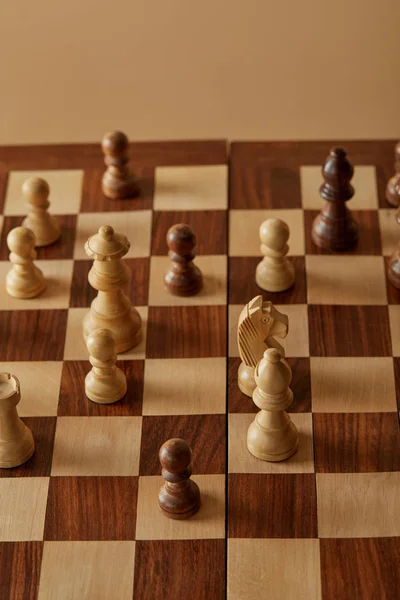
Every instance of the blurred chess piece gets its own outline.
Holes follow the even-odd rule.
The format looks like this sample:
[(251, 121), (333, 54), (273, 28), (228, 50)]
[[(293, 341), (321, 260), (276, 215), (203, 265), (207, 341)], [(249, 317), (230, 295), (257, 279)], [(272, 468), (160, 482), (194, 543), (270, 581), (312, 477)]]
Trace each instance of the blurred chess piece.
[(105, 196), (111, 199), (123, 199), (137, 196), (139, 193), (139, 189), (137, 181), (129, 166), (129, 141), (125, 134), (119, 131), (114, 131), (104, 136), (102, 142), (102, 148), (104, 155), (104, 160), (107, 167), (102, 179), (102, 189)]
[(47, 246), (52, 244), (58, 240), (61, 234), (61, 230), (59, 225), (55, 218), (49, 214), (48, 210), (50, 203), (48, 199), (50, 190), (48, 184), (45, 180), (38, 177), (30, 177), (23, 183), (22, 192), (29, 205), (30, 209), (28, 215), (23, 221), (22, 225), (32, 230), (35, 236), (35, 246), (40, 247)]
[(256, 388), (253, 394), (253, 400), (257, 407), (261, 409), (257, 414), (248, 429), (247, 442), (248, 449), (256, 458), (272, 462), (285, 460), (294, 454), (298, 448), (298, 432), (285, 409), (289, 407), (293, 400), (293, 394), (289, 386), (292, 378), (291, 369), (285, 360), (281, 358), (280, 353), (273, 347), (264, 352), (263, 357), (256, 368), (255, 374)]
[(265, 350), (270, 347), (277, 348), (284, 357), (284, 349), (274, 338), (285, 338), (288, 332), (289, 323), (287, 315), (280, 313), (270, 301), (263, 301), (261, 294), (251, 300), (242, 310), (239, 317), (237, 336), (237, 340), (240, 357), (242, 361), (238, 370), (238, 385), (240, 390), (246, 395), (251, 397), (255, 388), (254, 370), (258, 363), (261, 359)]
[(116, 366), (117, 355), (115, 351), (115, 341), (113, 333), (109, 330), (105, 329), (97, 329), (88, 335), (86, 342), (89, 355), (89, 359), (93, 369), (85, 377), (85, 392), (88, 398), (94, 402), (102, 404), (107, 404), (116, 402), (126, 395), (127, 387), (126, 376), (122, 370)]
[(395, 157), (394, 169), (395, 173), (389, 180), (386, 187), (385, 196), (388, 203), (397, 208), (400, 204), (400, 142), (397, 142), (394, 153)]
[[(398, 289), (400, 289), (400, 241), (390, 258), (387, 272), (388, 278), (393, 285)], [(400, 206), (396, 212), (396, 220), (400, 225)]]
[(199, 292), (202, 286), (202, 275), (199, 269), (193, 262), (195, 255), (194, 250), (196, 243), (196, 237), (192, 230), (188, 225), (182, 224), (176, 224), (170, 228), (167, 234), (167, 244), (169, 248), (169, 256), (171, 260), (169, 270), (164, 279), (166, 289), (172, 294), (180, 296), (192, 296)]
[(19, 417), (16, 406), (20, 401), (21, 397), (19, 380), (13, 375), (9, 373), (4, 372), (0, 374), (0, 468), (11, 468), (19, 466), (29, 460), (34, 453), (35, 447), (33, 436), (31, 431)]
[(9, 259), (13, 266), (6, 276), (6, 290), (9, 295), (16, 298), (25, 299), (36, 297), (45, 289), (46, 285), (42, 271), (32, 262), (36, 259), (35, 242), (35, 237), (32, 231), (25, 227), (16, 227), (9, 232), (7, 238), (7, 244), (10, 251)]
[(286, 257), (289, 250), (288, 241), (290, 233), (288, 225), (282, 220), (275, 218), (271, 218), (264, 221), (261, 225), (259, 230), (261, 243), (261, 251), (264, 256), (263, 260), (257, 265), (256, 272), (256, 283), (263, 290), (271, 292), (280, 292), (288, 289), (294, 284), (295, 278), (295, 273), (293, 265)]
[(323, 209), (313, 222), (312, 229), (312, 241), (319, 247), (329, 251), (337, 252), (349, 250), (355, 246), (358, 240), (358, 227), (346, 205), (347, 201), (353, 197), (354, 189), (350, 182), (353, 176), (354, 170), (343, 148), (333, 148), (330, 153), (323, 167), (324, 182), (320, 189), (320, 195), (327, 201)]
[(164, 443), (161, 447), (159, 453), (160, 460), (162, 467), (162, 475), (166, 482), (159, 491), (159, 505), (164, 515), (173, 519), (186, 519), (192, 516), (199, 510), (201, 502), (199, 486), (190, 478), (192, 472), (191, 461), (192, 452), (185, 440), (178, 438), (173, 438)]
[(121, 289), (130, 281), (131, 273), (127, 265), (122, 259), (128, 252), (130, 244), (126, 236), (116, 233), (110, 225), (99, 227), (98, 232), (90, 237), (85, 245), (85, 252), (94, 262), (88, 277), (89, 282), (94, 289), (98, 290), (98, 294), (91, 304), (90, 310), (84, 318), (83, 325), (84, 340), (95, 329), (110, 329), (115, 336), (115, 349), (118, 354), (138, 345), (142, 337), (141, 318), (137, 310), (131, 306), (131, 302)]

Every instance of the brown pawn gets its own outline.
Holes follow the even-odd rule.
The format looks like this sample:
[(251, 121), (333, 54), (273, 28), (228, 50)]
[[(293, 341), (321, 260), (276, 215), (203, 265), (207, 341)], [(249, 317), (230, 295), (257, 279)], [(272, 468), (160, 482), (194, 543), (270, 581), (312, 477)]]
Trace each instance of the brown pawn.
[[(388, 268), (387, 274), (390, 281), (396, 288), (400, 289), (400, 242), (391, 256)], [(400, 225), (400, 207), (396, 213), (396, 220)]]
[(395, 149), (395, 160), (394, 167), (395, 173), (389, 180), (386, 187), (385, 195), (387, 202), (393, 206), (398, 207), (400, 204), (400, 142), (397, 142)]
[(358, 227), (346, 205), (347, 201), (354, 195), (354, 189), (350, 182), (353, 176), (354, 170), (344, 150), (340, 148), (333, 148), (330, 153), (323, 167), (324, 182), (320, 189), (320, 194), (327, 202), (323, 209), (313, 222), (312, 231), (312, 240), (317, 246), (326, 250), (337, 252), (348, 250), (355, 246), (358, 240)]
[(170, 228), (167, 234), (167, 244), (169, 248), (169, 256), (171, 260), (170, 269), (165, 276), (164, 280), (166, 288), (170, 293), (180, 296), (192, 296), (199, 292), (202, 286), (202, 275), (198, 267), (193, 264), (193, 260), (195, 257), (194, 249), (196, 244), (196, 237), (192, 230), (188, 225), (182, 224), (177, 224)]
[(173, 438), (164, 443), (161, 447), (159, 452), (159, 456), (162, 467), (162, 475), (165, 479), (165, 483), (161, 488), (159, 494), (159, 505), (165, 516), (174, 519), (185, 519), (194, 515), (200, 507), (201, 502), (200, 495), (200, 491), (198, 485), (190, 479), (192, 473), (191, 460), (192, 453), (190, 448), (185, 440), (178, 438)]
[(105, 156), (105, 162), (107, 169), (102, 178), (102, 189), (105, 196), (111, 199), (120, 199), (132, 197), (138, 195), (139, 189), (136, 178), (129, 168), (129, 141), (125, 134), (119, 131), (115, 131), (105, 135), (102, 141), (102, 149)]

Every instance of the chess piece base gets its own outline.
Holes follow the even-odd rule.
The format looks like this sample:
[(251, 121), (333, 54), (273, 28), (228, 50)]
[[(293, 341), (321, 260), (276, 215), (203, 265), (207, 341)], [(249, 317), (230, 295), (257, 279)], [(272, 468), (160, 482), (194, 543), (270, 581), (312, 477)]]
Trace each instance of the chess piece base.
[(164, 279), (166, 290), (174, 295), (186, 297), (192, 296), (198, 293), (202, 287), (203, 283), (202, 275), (199, 269), (194, 264), (190, 270), (190, 273), (177, 273), (171, 270), (166, 275)]
[(103, 177), (102, 182), (102, 189), (103, 193), (107, 198), (115, 200), (120, 199), (133, 198), (139, 196), (140, 190), (135, 176), (131, 175), (128, 179), (119, 179), (113, 176), (111, 176), (106, 172)]
[(358, 241), (358, 230), (357, 225), (350, 215), (342, 219), (333, 219), (328, 217), (321, 212), (313, 222), (312, 229), (312, 240), (314, 244), (320, 248), (330, 251), (337, 252), (341, 252), (349, 250), (355, 246)]
[(127, 384), (125, 374), (118, 368), (116, 368), (115, 376), (99, 376), (92, 370), (88, 373), (85, 379), (85, 392), (87, 397), (93, 402), (101, 404), (110, 404), (118, 401), (125, 396), (127, 389)]
[(398, 289), (400, 289), (400, 252), (396, 250), (390, 259), (389, 265), (387, 273), (389, 279), (392, 284)]
[(191, 517), (199, 510), (201, 503), (200, 491), (198, 485), (192, 480), (188, 480), (188, 486), (185, 490), (174, 493), (173, 488), (174, 484), (166, 484), (160, 489), (159, 496), (159, 505), (164, 515), (171, 519), (180, 520), (186, 519)]
[(36, 266), (32, 271), (27, 272), (27, 276), (22, 276), (18, 273), (14, 271), (14, 268), (6, 275), (6, 290), (9, 295), (15, 298), (24, 299), (28, 299), (36, 297), (47, 287), (42, 273)]
[(40, 221), (29, 216), (24, 219), (22, 226), (30, 228), (35, 233), (35, 247), (44, 247), (53, 244), (60, 238), (61, 230), (56, 220), (51, 215), (47, 214), (47, 218), (41, 218)]
[(35, 448), (33, 437), (31, 432), (25, 425), (21, 441), (18, 445), (18, 452), (16, 449), (15, 441), (9, 443), (0, 441), (0, 468), (12, 468), (20, 466), (29, 460), (33, 455)]
[(250, 397), (252, 397), (254, 391), (256, 387), (254, 376), (254, 367), (248, 366), (242, 361), (238, 369), (238, 386), (241, 392)]
[(256, 272), (256, 284), (262, 289), (269, 292), (279, 292), (284, 291), (292, 287), (295, 281), (295, 273), (293, 265), (287, 260), (281, 264), (277, 265), (271, 264), (268, 260), (264, 259), (257, 265)]
[(282, 422), (279, 428), (270, 427), (266, 428), (259, 423), (261, 415), (266, 416), (264, 410), (256, 415), (254, 420), (249, 427), (247, 437), (247, 445), (248, 449), (256, 458), (270, 462), (276, 462), (285, 460), (295, 454), (298, 448), (298, 431), (286, 413), (283, 410), (279, 417), (277, 413), (273, 413), (272, 420), (279, 418)]
[(89, 334), (93, 331), (98, 328), (111, 330), (115, 337), (115, 353), (122, 353), (138, 345), (141, 340), (142, 336), (141, 318), (137, 310), (131, 306), (125, 314), (120, 314), (113, 318), (107, 318), (97, 313), (92, 303), (91, 309), (84, 318), (83, 323), (83, 331), (85, 342)]

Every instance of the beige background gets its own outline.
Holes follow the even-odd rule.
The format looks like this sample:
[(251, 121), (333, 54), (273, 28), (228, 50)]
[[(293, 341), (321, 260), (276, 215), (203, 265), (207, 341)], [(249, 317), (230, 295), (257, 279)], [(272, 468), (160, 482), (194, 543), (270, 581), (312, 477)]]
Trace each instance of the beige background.
[(399, 0), (203, 0), (195, 2), (188, 0), (71, 0), (60, 2), (52, 0), (2, 0), (0, 11), (0, 47), (2, 63), (0, 103), (0, 144), (82, 141), (97, 141), (107, 129), (124, 129), (131, 139), (227, 138), (234, 139), (291, 139), (399, 137), (400, 56), (399, 29), (400, 5)]

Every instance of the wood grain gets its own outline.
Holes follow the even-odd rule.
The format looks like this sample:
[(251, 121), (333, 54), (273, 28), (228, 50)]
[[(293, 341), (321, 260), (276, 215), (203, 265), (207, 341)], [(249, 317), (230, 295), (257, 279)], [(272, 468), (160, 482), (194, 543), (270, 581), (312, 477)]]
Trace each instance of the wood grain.
[(229, 257), (229, 304), (246, 304), (252, 298), (261, 294), (265, 300), (271, 301), (275, 304), (293, 304), (298, 303), (303, 304), (307, 302), (305, 260), (303, 256), (299, 257), (290, 257), (289, 260), (293, 265), (295, 269), (295, 284), (289, 289), (282, 292), (267, 292), (258, 287), (255, 281), (255, 274), (256, 268), (262, 257), (258, 257)]
[(162, 444), (171, 438), (184, 438), (192, 449), (192, 466), (194, 474), (210, 474), (225, 473), (226, 433), (226, 420), (225, 415), (187, 415), (183, 416), (159, 416), (155, 417), (143, 416), (139, 475), (159, 475), (161, 471), (158, 452)]
[(142, 412), (144, 371), (144, 360), (130, 360), (128, 361), (118, 361), (117, 366), (123, 370), (127, 378), (128, 389), (126, 395), (117, 403), (103, 405), (92, 402), (85, 396), (84, 380), (91, 367), (89, 361), (64, 361), (63, 366), (58, 411), (57, 416), (140, 416)]
[[(147, 257), (135, 258), (124, 259), (124, 261), (131, 271), (132, 275), (131, 280), (124, 290), (134, 306), (144, 306), (148, 304), (149, 271), (150, 267), (148, 256)], [(93, 264), (93, 260), (79, 260), (74, 262), (70, 301), (70, 307), (89, 307), (92, 301), (97, 296), (97, 291), (88, 283), (88, 274)]]
[(36, 600), (38, 593), (43, 547), (43, 542), (32, 541), (34, 542), (6, 542), (0, 543), (0, 597), (6, 600)]
[(1, 171), (0, 174), (0, 214), (3, 214), (4, 207), (8, 180), (8, 173), (6, 172)]
[(27, 311), (0, 311), (0, 330), (2, 338), (6, 343), (0, 345), (0, 361), (39, 361), (62, 360), (64, 347), (67, 319), (67, 310), (47, 310)]
[(146, 358), (192, 358), (222, 356), (226, 356), (226, 306), (212, 306), (154, 307), (150, 306), (148, 316), (147, 344), (146, 353)]
[(156, 540), (154, 541), (136, 541), (136, 548), (134, 586), (134, 600), (144, 600), (164, 597), (166, 593), (171, 598), (184, 598), (189, 597), (193, 600), (223, 600), (225, 596), (225, 540)]
[(135, 536), (138, 477), (51, 477), (49, 488), (44, 533), (44, 540), (134, 540)]
[(355, 598), (397, 600), (400, 587), (400, 571), (398, 567), (400, 560), (400, 538), (386, 537), (388, 538), (328, 539), (320, 539), (321, 573), (322, 592), (324, 600), (354, 600)]
[(228, 537), (243, 538), (310, 538), (317, 537), (317, 511), (315, 481), (314, 474), (230, 474), (228, 489)]
[(387, 306), (348, 306), (308, 305), (309, 332), (310, 338), (310, 356), (390, 356), (392, 353), (388, 311)]
[(196, 235), (196, 244), (195, 251), (196, 255), (221, 255), (227, 253), (227, 212), (222, 210), (194, 211), (154, 211), (153, 215), (151, 249), (151, 255), (167, 256), (168, 250), (166, 242), (166, 238), (169, 228), (176, 224), (183, 223), (189, 225)]
[(313, 413), (315, 468), (317, 472), (325, 473), (334, 472), (369, 472), (400, 471), (400, 431), (397, 413), (355, 413), (351, 414), (337, 413)]
[(241, 165), (236, 163), (230, 173), (230, 185), (231, 189), (230, 204), (230, 209), (248, 209), (301, 208), (301, 195), (299, 171), (286, 161), (274, 162), (271, 154), (272, 162), (262, 161), (255, 161), (250, 164)]

